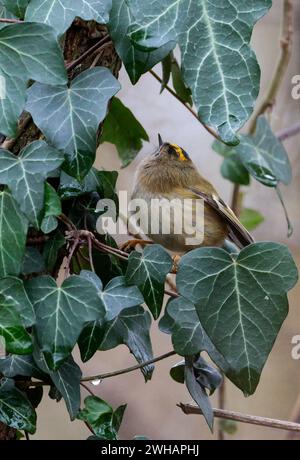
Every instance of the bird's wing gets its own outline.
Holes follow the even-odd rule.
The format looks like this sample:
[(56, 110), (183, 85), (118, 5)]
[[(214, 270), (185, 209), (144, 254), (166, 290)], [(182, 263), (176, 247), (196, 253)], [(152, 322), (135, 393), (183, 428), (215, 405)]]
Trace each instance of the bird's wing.
[(255, 242), (252, 236), (242, 224), (234, 213), (219, 196), (215, 193), (205, 193), (195, 186), (190, 188), (191, 192), (200, 197), (210, 206), (226, 221), (229, 231), (229, 238), (240, 248), (247, 246)]

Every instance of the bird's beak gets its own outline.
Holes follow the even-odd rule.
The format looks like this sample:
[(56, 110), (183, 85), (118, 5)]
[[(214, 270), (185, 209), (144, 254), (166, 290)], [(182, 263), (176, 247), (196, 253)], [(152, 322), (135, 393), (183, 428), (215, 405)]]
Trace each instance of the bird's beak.
[(164, 143), (160, 134), (158, 134), (159, 148), (164, 144), (162, 143)]

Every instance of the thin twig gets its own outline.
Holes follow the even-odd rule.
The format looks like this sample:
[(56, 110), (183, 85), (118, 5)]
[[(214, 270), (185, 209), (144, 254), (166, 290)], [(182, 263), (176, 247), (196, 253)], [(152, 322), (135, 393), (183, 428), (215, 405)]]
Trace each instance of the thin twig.
[(80, 382), (80, 384), (91, 396), (95, 396), (94, 392), (85, 384), (82, 382)]
[(30, 441), (30, 438), (28, 433), (25, 429), (24, 431), (25, 437), (27, 441)]
[(172, 351), (167, 353), (137, 365), (116, 371), (111, 372), (92, 376), (88, 376), (81, 379), (82, 382), (98, 380), (102, 380), (108, 378), (120, 375), (126, 374), (157, 362), (172, 356), (176, 355), (176, 351)]
[(74, 69), (75, 68), (88, 57), (98, 50), (101, 46), (105, 44), (106, 45), (110, 42), (112, 43), (110, 38), (109, 35), (105, 35), (102, 39), (97, 42), (97, 43), (87, 50), (81, 55), (78, 58), (71, 62), (66, 65), (66, 68), (68, 72)]
[(89, 260), (90, 266), (92, 271), (95, 273), (95, 270), (93, 261), (92, 248), (92, 244), (91, 237), (89, 237), (87, 238), (88, 244)]
[(300, 134), (300, 123), (298, 123), (289, 128), (287, 128), (283, 130), (277, 134), (277, 138), (282, 142), (290, 138), (299, 134)]
[(69, 277), (70, 273), (70, 267), (72, 259), (76, 249), (77, 248), (79, 244), (79, 240), (75, 240), (72, 245), (67, 260), (66, 264), (65, 269), (64, 277), (65, 279)]
[[(111, 372), (97, 375), (84, 377), (81, 379), (81, 383), (86, 382), (97, 380), (101, 380), (116, 376), (122, 375), (142, 368), (168, 358), (177, 354), (174, 350), (170, 352), (166, 353), (157, 357), (134, 366)], [(41, 381), (29, 381), (21, 382), (18, 383), (22, 384), (22, 388), (31, 387), (47, 386), (51, 385), (47, 382)]]
[[(200, 122), (205, 129), (214, 137), (218, 140), (221, 141), (221, 139), (215, 131), (204, 123), (201, 120), (198, 115), (189, 105), (184, 102), (172, 88), (167, 85), (165, 86), (164, 86), (166, 90), (182, 104), (183, 104), (188, 111), (196, 118), (198, 122)], [(158, 82), (163, 83), (162, 79), (152, 70), (150, 70), (150, 73)]]
[(0, 23), (17, 24), (24, 23), (24, 21), (18, 19), (6, 18), (0, 18)]
[[(225, 409), (226, 391), (226, 381), (224, 377), (223, 380), (218, 390), (219, 408), (220, 410), (224, 410)], [(220, 424), (218, 427), (218, 439), (220, 440), (224, 440), (225, 438), (224, 431), (221, 426)]]
[[(226, 410), (214, 409), (213, 410), (215, 418), (220, 418), (228, 420), (233, 420), (238, 422), (278, 429), (300, 432), (300, 424), (292, 422), (280, 420), (257, 416), (254, 416)], [(197, 415), (204, 415), (199, 407), (188, 404), (179, 403), (178, 405), (186, 415), (194, 414)]]

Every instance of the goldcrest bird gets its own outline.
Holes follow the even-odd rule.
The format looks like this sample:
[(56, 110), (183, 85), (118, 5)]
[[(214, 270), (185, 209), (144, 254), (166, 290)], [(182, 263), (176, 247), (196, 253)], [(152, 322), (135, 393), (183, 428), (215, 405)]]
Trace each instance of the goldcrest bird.
[[(132, 195), (132, 199), (140, 199), (147, 203), (147, 210), (141, 211), (139, 218), (140, 229), (154, 242), (160, 244), (166, 248), (177, 253), (183, 253), (201, 246), (209, 246), (222, 247), (226, 239), (230, 240), (240, 248), (244, 247), (254, 242), (253, 238), (241, 223), (233, 212), (220, 197), (212, 184), (201, 175), (187, 153), (177, 145), (165, 142), (164, 143), (159, 135), (159, 149), (144, 160), (140, 165), (137, 171), (135, 184)], [(185, 214), (176, 212), (176, 207), (183, 203), (190, 202), (192, 217), (186, 227), (183, 222), (181, 234), (177, 232), (176, 219), (185, 219)], [(203, 217), (197, 229), (197, 235), (199, 243), (191, 242), (195, 225), (197, 214), (197, 202), (202, 199), (202, 213)], [(164, 231), (160, 221), (166, 214), (170, 221), (169, 231)], [(153, 202), (162, 209), (160, 214), (154, 213), (150, 206)], [(157, 224), (155, 233), (153, 232), (153, 219), (160, 219)], [(175, 209), (170, 207), (170, 203), (176, 202)], [(142, 222), (147, 223), (144, 229)], [(199, 240), (199, 231), (202, 236)]]

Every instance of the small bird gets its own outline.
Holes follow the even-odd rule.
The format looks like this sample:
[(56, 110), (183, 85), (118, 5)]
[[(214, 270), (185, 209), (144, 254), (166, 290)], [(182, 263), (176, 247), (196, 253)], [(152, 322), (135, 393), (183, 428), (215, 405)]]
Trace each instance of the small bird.
[[(175, 144), (163, 142), (159, 134), (159, 148), (141, 163), (136, 174), (136, 180), (131, 199), (141, 199), (148, 205), (140, 209), (139, 218), (139, 224), (142, 232), (154, 242), (160, 244), (169, 250), (181, 254), (197, 247), (207, 246), (222, 247), (226, 239), (233, 242), (238, 248), (242, 248), (254, 242), (252, 237), (233, 212), (220, 197), (212, 184), (201, 175), (187, 153), (180, 147)], [(184, 202), (192, 203), (191, 208), (192, 220), (185, 226), (183, 221), (181, 234), (176, 231), (177, 219), (185, 219), (185, 214), (177, 212), (176, 206), (180, 206)], [(197, 215), (197, 201), (201, 199), (204, 206), (203, 218), (199, 220), (200, 224), (197, 228), (198, 238), (200, 231), (201, 238), (191, 244), (192, 232), (196, 230), (190, 230), (191, 225), (195, 226)], [(165, 231), (161, 222), (162, 216), (170, 218), (170, 228)], [(175, 209), (169, 206), (175, 199)], [(161, 213), (154, 212), (157, 207), (161, 209)], [(151, 203), (155, 203), (154, 207), (151, 208)], [(154, 226), (157, 231), (152, 231)]]

